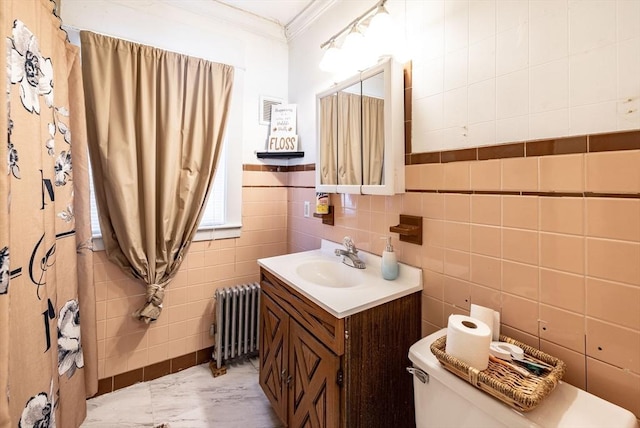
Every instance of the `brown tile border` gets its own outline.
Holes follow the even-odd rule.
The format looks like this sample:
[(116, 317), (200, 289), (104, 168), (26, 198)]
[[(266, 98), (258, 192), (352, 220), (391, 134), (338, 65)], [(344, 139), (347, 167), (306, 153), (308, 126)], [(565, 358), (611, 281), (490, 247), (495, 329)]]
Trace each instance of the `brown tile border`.
[[(412, 110), (412, 61), (409, 61), (403, 65), (404, 87), (404, 139), (405, 153), (409, 155), (412, 151), (412, 125), (411, 127), (413, 111)], [(406, 164), (408, 159), (404, 159)]]
[(252, 164), (243, 164), (243, 171), (257, 171), (255, 172), (264, 171), (268, 171), (268, 169), (264, 169), (264, 165)]
[(515, 143), (513, 144), (507, 144), (492, 146), (478, 147), (477, 160), (485, 160), (506, 158), (523, 157), (525, 154), (525, 147), (524, 143)]
[(480, 195), (497, 195), (495, 194), (504, 195), (519, 195), (522, 193), (518, 191), (486, 191), (482, 190), (484, 191), (473, 191), (473, 194)]
[(139, 368), (134, 370), (117, 375), (113, 377), (113, 389), (116, 390), (121, 389), (139, 382), (143, 382), (143, 368)]
[(439, 193), (439, 191), (437, 190), (433, 190), (415, 189), (405, 189), (405, 192), (408, 193)]
[(601, 193), (589, 192), (585, 192), (584, 195), (585, 197), (600, 198), (619, 198), (636, 199), (640, 199), (640, 195), (627, 193), (626, 194), (622, 193), (619, 194), (615, 193)]
[(411, 165), (419, 164), (440, 163), (441, 161), (441, 152), (425, 152), (423, 153), (411, 153), (407, 155), (409, 157)]
[(315, 171), (315, 164), (305, 164), (303, 165), (297, 165), (289, 166), (288, 168), (288, 172), (296, 172), (311, 171)]
[(188, 354), (178, 357), (171, 359), (171, 373), (175, 373), (188, 368), (192, 367), (196, 365), (196, 358), (197, 352), (192, 353)]
[(407, 88), (411, 88), (412, 86), (412, 61), (408, 61), (407, 63), (403, 64), (403, 69), (404, 83), (405, 89)]
[(110, 377), (98, 380), (98, 392), (92, 397), (95, 397), (132, 385), (138, 382), (153, 380), (166, 375), (178, 372), (185, 369), (211, 361), (211, 353), (214, 347), (209, 347), (204, 349), (147, 366)]
[[(412, 149), (411, 145), (412, 137), (412, 131), (411, 120), (405, 120), (404, 126), (405, 144), (405, 154), (410, 154)], [(409, 164), (407, 162), (407, 158), (405, 158), (405, 164)]]
[(579, 137), (574, 137), (546, 140), (526, 142), (526, 156), (539, 156), (563, 154), (587, 153), (587, 136), (581, 136)]
[(214, 349), (213, 345), (210, 347), (196, 351), (196, 365), (198, 365), (206, 363), (212, 360), (212, 353)]
[(589, 152), (596, 152), (620, 150), (629, 150), (640, 149), (640, 131), (632, 131), (630, 132), (625, 132), (604, 134), (594, 135), (589, 137)]
[(113, 391), (113, 377), (108, 377), (110, 378), (100, 379), (98, 382), (98, 388), (97, 393), (93, 397), (105, 394)]
[(171, 360), (166, 360), (161, 362), (144, 367), (144, 372), (143, 381), (148, 381), (156, 379), (166, 375), (171, 374)]
[(429, 193), (452, 194), (477, 195), (521, 196), (552, 197), (565, 197), (588, 198), (615, 198), (636, 199), (640, 199), (640, 193), (605, 193), (583, 192), (547, 192), (525, 191), (507, 191), (467, 190), (444, 190), (422, 189), (406, 189), (406, 193)]
[(543, 156), (552, 155), (590, 153), (608, 151), (633, 150), (640, 149), (640, 129), (639, 131), (617, 132), (589, 135), (574, 136), (561, 138), (501, 144), (471, 148), (434, 152), (408, 153), (405, 157), (405, 165), (409, 165), (477, 160), (500, 159), (509, 158)]
[(525, 191), (521, 192), (521, 196), (529, 196), (550, 197), (584, 197), (584, 193), (580, 192), (534, 192)]
[(461, 161), (477, 160), (477, 148), (471, 148), (467, 149), (463, 149), (447, 151), (441, 153), (440, 157), (441, 163), (445, 163)]

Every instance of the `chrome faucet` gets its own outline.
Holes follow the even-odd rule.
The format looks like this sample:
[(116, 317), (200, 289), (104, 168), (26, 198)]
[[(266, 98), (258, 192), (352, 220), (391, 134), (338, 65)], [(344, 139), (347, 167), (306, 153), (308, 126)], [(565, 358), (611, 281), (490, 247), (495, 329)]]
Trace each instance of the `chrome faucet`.
[(342, 262), (348, 266), (353, 267), (359, 269), (365, 269), (366, 267), (365, 263), (359, 259), (357, 255), (358, 251), (351, 237), (347, 236), (343, 238), (343, 244), (346, 249), (335, 249), (335, 256), (342, 256)]

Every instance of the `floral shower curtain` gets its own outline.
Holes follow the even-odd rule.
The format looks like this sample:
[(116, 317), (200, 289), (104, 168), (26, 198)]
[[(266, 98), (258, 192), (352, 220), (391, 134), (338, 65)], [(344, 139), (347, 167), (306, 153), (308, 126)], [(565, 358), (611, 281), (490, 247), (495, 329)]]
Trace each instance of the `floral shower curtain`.
[(2, 0), (0, 4), (1, 35), (5, 46), (0, 72), (5, 73), (6, 101), (0, 103), (0, 126), (6, 139), (0, 146), (0, 157), (7, 167), (0, 169), (0, 390), (0, 426), (39, 427), (78, 427), (86, 415), (85, 397), (97, 391), (97, 355), (94, 296), (88, 215), (88, 182), (84, 110), (78, 50), (69, 44), (54, 13), (55, 3), (48, 0)]

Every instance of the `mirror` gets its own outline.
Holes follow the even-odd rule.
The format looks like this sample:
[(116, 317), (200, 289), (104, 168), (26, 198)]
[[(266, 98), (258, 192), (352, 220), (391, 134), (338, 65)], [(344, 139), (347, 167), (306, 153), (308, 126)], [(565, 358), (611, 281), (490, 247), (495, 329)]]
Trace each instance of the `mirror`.
[(337, 182), (341, 185), (358, 185), (362, 184), (362, 180), (361, 125), (362, 112), (361, 103), (361, 82), (358, 82), (337, 93)]
[(318, 158), (316, 164), (316, 187), (318, 191), (340, 193), (385, 194), (404, 193), (404, 85), (401, 65), (390, 58), (378, 65), (350, 78), (317, 95)]

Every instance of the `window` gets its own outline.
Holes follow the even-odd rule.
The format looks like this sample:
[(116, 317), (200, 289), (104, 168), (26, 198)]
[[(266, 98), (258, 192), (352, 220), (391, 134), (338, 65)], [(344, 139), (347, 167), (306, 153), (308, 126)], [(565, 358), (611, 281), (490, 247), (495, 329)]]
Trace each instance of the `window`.
[[(244, 70), (236, 68), (235, 73), (229, 116), (227, 121), (222, 153), (214, 179), (214, 187), (211, 192), (199, 229), (194, 237), (194, 241), (198, 241), (240, 237), (241, 227), (242, 187), (242, 147), (241, 143), (243, 139), (242, 114), (242, 107), (244, 80)], [(101, 236), (93, 187), (92, 174), (90, 170), (90, 179), (91, 219), (94, 250), (103, 250), (104, 248)]]
[[(212, 187), (203, 216), (201, 220), (199, 230), (196, 236), (195, 240), (215, 239), (213, 236), (208, 238), (206, 231), (212, 231), (218, 228), (226, 228), (226, 221), (229, 216), (228, 209), (225, 196), (228, 190), (227, 183), (227, 144), (225, 140)], [(91, 227), (93, 238), (101, 238), (101, 231), (98, 216), (97, 205), (95, 197), (91, 166), (89, 166), (90, 182)]]
[[(239, 237), (241, 229), (242, 183), (243, 102), (244, 96), (244, 78), (245, 70), (241, 67), (235, 67), (230, 109), (226, 126), (225, 139), (223, 146), (223, 151), (214, 180), (214, 187), (211, 192), (199, 229), (195, 236), (193, 241)], [(94, 251), (104, 249), (102, 241), (94, 192), (92, 174), (90, 169), (90, 187), (91, 221)], [(72, 43), (80, 47), (79, 29), (64, 27)], [(205, 54), (203, 58), (216, 62), (216, 57), (211, 57)]]
[(214, 228), (225, 223), (226, 213), (225, 205), (226, 183), (226, 158), (227, 144), (225, 140), (222, 149), (221, 158), (220, 158), (217, 169), (215, 173), (213, 187), (210, 193), (205, 210), (200, 223), (200, 228)]

